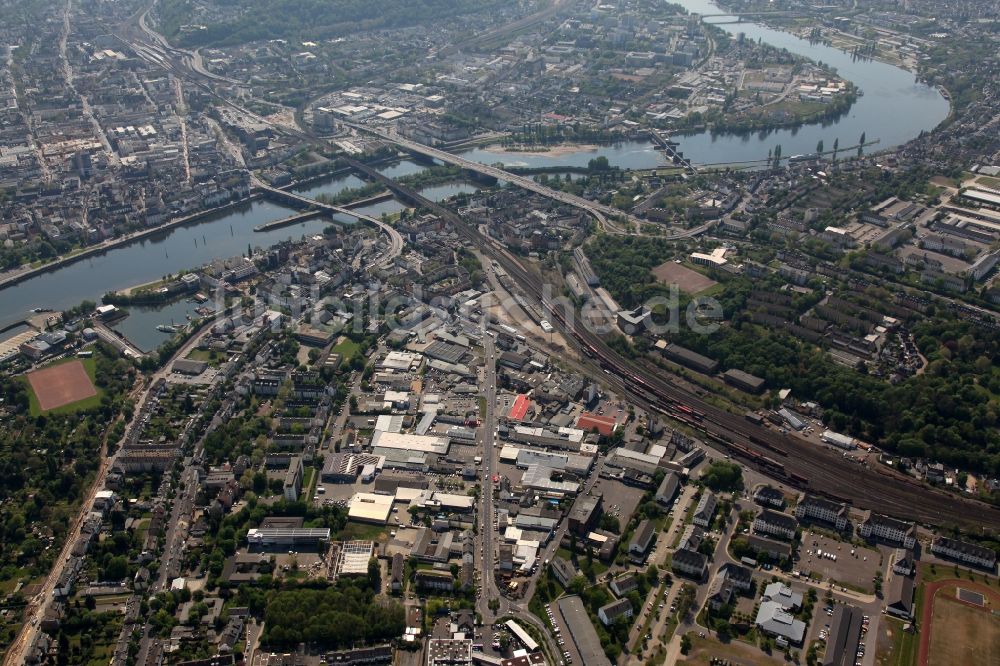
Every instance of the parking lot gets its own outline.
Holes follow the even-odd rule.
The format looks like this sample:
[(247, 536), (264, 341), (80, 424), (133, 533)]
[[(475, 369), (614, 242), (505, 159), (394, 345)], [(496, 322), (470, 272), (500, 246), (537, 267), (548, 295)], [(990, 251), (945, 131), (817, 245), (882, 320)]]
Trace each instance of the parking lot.
[(622, 530), (626, 527), (628, 521), (636, 509), (644, 493), (642, 489), (624, 485), (620, 482), (601, 478), (597, 481), (592, 491), (594, 495), (602, 495), (603, 514), (612, 516), (618, 519)]
[[(879, 551), (868, 548), (856, 548), (851, 544), (806, 531), (802, 538), (802, 546), (799, 553), (798, 569), (804, 573), (823, 580), (833, 580), (840, 584), (859, 591), (870, 593), (874, 590), (873, 581), (875, 574), (881, 567), (881, 555)], [(819, 551), (824, 552), (823, 556), (818, 555)]]

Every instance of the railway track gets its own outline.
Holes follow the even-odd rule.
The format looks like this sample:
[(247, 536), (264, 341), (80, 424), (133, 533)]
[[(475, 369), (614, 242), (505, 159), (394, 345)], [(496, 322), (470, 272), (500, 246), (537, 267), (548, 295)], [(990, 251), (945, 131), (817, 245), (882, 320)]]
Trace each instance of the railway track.
[[(580, 345), (583, 365), (608, 371), (607, 381), (645, 406), (688, 424), (702, 432), (718, 448), (724, 448), (745, 462), (800, 489), (844, 500), (858, 506), (932, 525), (947, 526), (957, 525), (977, 530), (1000, 531), (1000, 509), (922, 486), (896, 475), (880, 473), (846, 460), (825, 448), (808, 445), (751, 423), (741, 417), (707, 403), (663, 378), (660, 373), (644, 367), (612, 350), (599, 336), (577, 324), (576, 311), (569, 316), (547, 301), (538, 275), (529, 271), (514, 257), (500, 248), (450, 210), (351, 158), (341, 158), (351, 168), (384, 185), (402, 199), (429, 210), (450, 223), (457, 232), (504, 268), (524, 293), (535, 301), (527, 309), (537, 318), (547, 318), (565, 339)], [(323, 141), (311, 134), (282, 127), (281, 131), (310, 141)], [(194, 82), (230, 106), (242, 109), (200, 81)], [(181, 75), (187, 74), (172, 61), (159, 63)]]
[(622, 356), (610, 348), (602, 338), (578, 324), (576, 312), (569, 313), (548, 302), (543, 292), (541, 278), (448, 209), (395, 182), (360, 162), (347, 159), (351, 167), (382, 183), (403, 199), (429, 210), (452, 224), (456, 231), (501, 266), (533, 302), (529, 303), (528, 312), (538, 318), (547, 318), (567, 340), (580, 345), (584, 364), (608, 371), (608, 381), (647, 407), (701, 431), (713, 445), (788, 485), (867, 509), (935, 526), (958, 526), (994, 532), (1000, 530), (1000, 510), (984, 503), (965, 499), (928, 487), (891, 472), (880, 472), (847, 460), (835, 452), (782, 435), (708, 403), (684, 389), (671, 383), (658, 372)]

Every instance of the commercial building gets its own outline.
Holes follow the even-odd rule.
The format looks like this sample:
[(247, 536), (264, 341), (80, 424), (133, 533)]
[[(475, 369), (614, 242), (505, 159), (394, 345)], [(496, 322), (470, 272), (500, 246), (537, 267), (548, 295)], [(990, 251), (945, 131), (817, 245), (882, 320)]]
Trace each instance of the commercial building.
[(995, 569), (997, 557), (996, 552), (991, 549), (974, 544), (942, 536), (934, 539), (931, 545), (931, 552), (937, 556), (957, 561), (961, 563), (986, 569), (991, 571)]
[(391, 370), (399, 372), (414, 372), (418, 370), (423, 359), (421, 354), (399, 351), (389, 351), (386, 355), (384, 359), (377, 364), (376, 369), (381, 370)]
[[(522, 448), (517, 450), (516, 465), (522, 469), (527, 469), (534, 465), (542, 465), (580, 477), (586, 476), (594, 462), (594, 457), (571, 453), (560, 453)], [(500, 458), (504, 457), (503, 451)]]
[(846, 505), (819, 497), (807, 496), (795, 507), (795, 515), (799, 520), (812, 519), (828, 523), (835, 526), (837, 530), (842, 531), (846, 529), (848, 518), (848, 513)]
[(507, 628), (520, 642), (528, 652), (534, 652), (538, 650), (538, 644), (524, 628), (516, 620), (510, 619), (504, 624)]
[(172, 366), (172, 372), (194, 376), (202, 374), (208, 368), (208, 363), (204, 361), (188, 359), (181, 359), (175, 360)]
[(394, 496), (371, 493), (356, 493), (350, 500), (348, 512), (349, 519), (361, 522), (385, 525), (388, 521), (391, 513), (394, 500)]
[(851, 450), (857, 448), (857, 444), (855, 438), (829, 430), (825, 430), (821, 435), (821, 439), (827, 443), (842, 449)]
[(515, 399), (508, 413), (507, 418), (512, 421), (522, 421), (525, 417), (531, 405), (531, 401), (526, 394), (519, 394)]
[(593, 625), (590, 620), (586, 609), (580, 597), (575, 595), (561, 597), (557, 603), (561, 614), (567, 626), (568, 632), (575, 644), (580, 655), (585, 655), (587, 662), (587, 666), (612, 666), (605, 654), (600, 640)]
[(406, 451), (440, 455), (447, 455), (449, 448), (449, 441), (447, 437), (408, 434), (395, 432), (375, 431), (371, 440), (373, 451), (377, 453), (379, 449)]
[(472, 647), (473, 643), (471, 639), (450, 639), (433, 638), (428, 641), (427, 654), (427, 666), (471, 666), (473, 662), (472, 657), (473, 652)]
[(752, 526), (754, 531), (759, 534), (765, 534), (788, 540), (792, 540), (795, 536), (798, 524), (795, 518), (791, 515), (771, 510), (772, 509), (764, 509), (755, 519)]
[(519, 484), (520, 488), (524, 490), (532, 490), (553, 497), (560, 497), (577, 493), (581, 484), (574, 481), (564, 479), (562, 471), (547, 465), (538, 464), (530, 466), (524, 472)]
[(916, 545), (916, 528), (915, 524), (895, 519), (879, 514), (872, 513), (859, 527), (858, 531), (861, 536), (866, 539), (876, 540), (898, 545), (911, 549)]
[(370, 541), (351, 541), (340, 544), (336, 566), (337, 576), (367, 576), (369, 563), (374, 555), (374, 543)]
[(617, 427), (617, 423), (615, 418), (608, 416), (603, 416), (586, 412), (582, 412), (579, 417), (575, 427), (586, 432), (590, 432), (594, 431), (603, 436), (611, 436)]
[(853, 666), (856, 662), (856, 654), (860, 643), (863, 614), (859, 608), (844, 604), (837, 604), (834, 609), (834, 613), (824, 655), (820, 664), (824, 666)]
[(331, 532), (329, 528), (250, 528), (247, 533), (247, 539), (250, 546), (259, 546), (263, 547), (272, 546), (315, 546), (322, 542), (329, 541)]

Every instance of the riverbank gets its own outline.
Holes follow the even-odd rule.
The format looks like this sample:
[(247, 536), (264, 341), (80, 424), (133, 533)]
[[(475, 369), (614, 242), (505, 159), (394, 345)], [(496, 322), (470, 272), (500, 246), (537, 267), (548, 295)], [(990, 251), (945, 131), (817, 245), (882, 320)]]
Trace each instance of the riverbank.
[(42, 265), (20, 269), (0, 275), (0, 291), (42, 274), (54, 271), (85, 259), (144, 239), (184, 225), (200, 222), (209, 217), (230, 212), (260, 199), (261, 193), (252, 193), (250, 196), (236, 200), (225, 205), (209, 209), (173, 220), (162, 225), (135, 232), (88, 247), (74, 253), (62, 256)]
[(533, 146), (529, 148), (522, 149), (515, 146), (510, 147), (506, 147), (501, 144), (494, 143), (488, 145), (483, 148), (484, 151), (498, 154), (515, 153), (526, 156), (547, 157), (559, 157), (584, 152), (596, 152), (600, 150), (600, 146), (593, 144), (581, 144), (575, 143), (555, 144), (550, 147)]
[[(827, 122), (811, 123), (795, 129), (775, 130), (731, 137), (708, 131), (675, 136), (684, 155), (700, 163), (730, 163), (763, 159), (780, 145), (784, 156), (813, 153), (821, 140), (828, 148), (838, 139), (842, 144), (864, 135), (881, 139), (880, 150), (890, 150), (911, 141), (923, 132), (930, 132), (949, 116), (950, 106), (947, 99), (936, 89), (916, 80), (913, 73), (903, 68), (868, 58), (853, 58), (851, 54), (816, 40), (810, 41), (788, 31), (771, 28), (752, 20), (717, 26), (733, 38), (742, 33), (747, 40), (760, 41), (771, 46), (828, 66), (841, 78), (853, 84), (862, 93), (847, 113)], [(727, 13), (711, 0), (676, 0), (686, 10), (703, 16)]]

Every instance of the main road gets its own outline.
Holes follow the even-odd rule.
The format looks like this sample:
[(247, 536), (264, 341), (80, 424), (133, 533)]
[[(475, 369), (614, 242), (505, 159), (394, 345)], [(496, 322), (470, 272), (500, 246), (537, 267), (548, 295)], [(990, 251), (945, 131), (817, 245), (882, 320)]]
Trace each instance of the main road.
[(292, 192), (271, 187), (252, 175), (251, 179), (256, 188), (277, 197), (289, 199), (304, 205), (322, 209), (330, 213), (347, 215), (368, 223), (376, 227), (389, 238), (389, 247), (386, 254), (365, 266), (366, 270), (377, 269), (387, 267), (401, 254), (404, 244), (401, 234), (390, 225), (378, 219), (353, 210), (329, 204)]
[[(466, 159), (448, 152), (402, 137), (394, 129), (367, 125), (349, 124), (357, 130), (371, 133), (385, 141), (396, 145), (408, 151), (437, 159), (443, 162), (514, 184), (522, 188), (558, 202), (583, 210), (597, 219), (603, 230), (614, 234), (634, 234), (646, 221), (624, 211), (569, 193), (556, 190), (541, 184), (528, 177), (518, 175), (497, 167)], [(657, 236), (666, 239), (677, 239), (697, 236), (710, 229), (713, 223), (707, 223), (696, 227)], [(619, 226), (618, 221), (624, 219), (626, 227)]]

